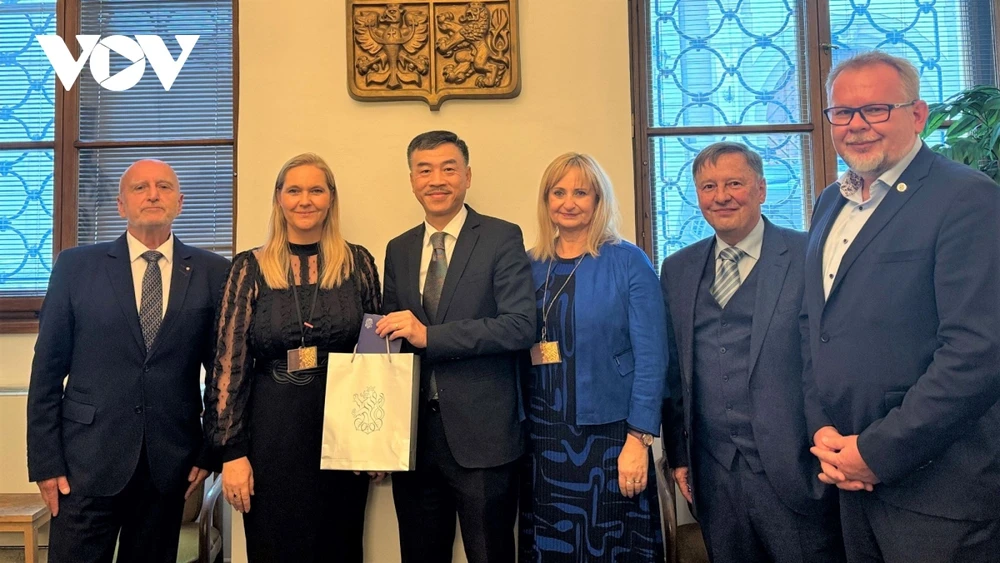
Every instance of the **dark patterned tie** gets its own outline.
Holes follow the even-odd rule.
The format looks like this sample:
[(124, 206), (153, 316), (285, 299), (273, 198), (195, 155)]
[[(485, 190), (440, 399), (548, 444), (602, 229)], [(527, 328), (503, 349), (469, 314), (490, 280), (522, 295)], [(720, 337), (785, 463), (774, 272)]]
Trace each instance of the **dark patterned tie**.
[(723, 308), (739, 287), (741, 282), (738, 268), (738, 264), (745, 252), (735, 247), (728, 247), (720, 252), (719, 258), (722, 262), (719, 268), (718, 274), (714, 283), (711, 289), (711, 293), (722, 308)]
[[(423, 306), (430, 322), (434, 323), (437, 313), (444, 282), (448, 267), (444, 244), (445, 232), (436, 232), (431, 235), (430, 240), (433, 250), (428, 270), (425, 279), (422, 300)], [(425, 397), (430, 400), (438, 400), (438, 391), (434, 371), (431, 370)]]
[(160, 252), (151, 250), (140, 255), (148, 263), (143, 277), (141, 298), (139, 311), (140, 323), (147, 352), (151, 347), (158, 331), (162, 320), (163, 299), (161, 274), (158, 262), (163, 256)]
[(436, 232), (431, 235), (430, 240), (433, 250), (428, 270), (426, 275), (422, 298), (423, 307), (428, 316), (429, 320), (433, 323), (436, 317), (444, 282), (448, 267), (444, 244), (445, 232)]

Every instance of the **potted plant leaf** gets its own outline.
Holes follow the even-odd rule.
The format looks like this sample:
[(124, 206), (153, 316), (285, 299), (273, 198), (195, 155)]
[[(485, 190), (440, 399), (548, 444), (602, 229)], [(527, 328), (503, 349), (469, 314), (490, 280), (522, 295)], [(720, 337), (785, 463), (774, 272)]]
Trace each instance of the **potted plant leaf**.
[(925, 139), (950, 121), (944, 132), (944, 143), (932, 145), (930, 149), (955, 161), (964, 163), (980, 170), (989, 176), (996, 182), (1000, 183), (1000, 103), (1000, 89), (992, 86), (979, 85), (960, 92), (941, 103), (931, 104), (929, 115), (925, 128), (921, 135)]

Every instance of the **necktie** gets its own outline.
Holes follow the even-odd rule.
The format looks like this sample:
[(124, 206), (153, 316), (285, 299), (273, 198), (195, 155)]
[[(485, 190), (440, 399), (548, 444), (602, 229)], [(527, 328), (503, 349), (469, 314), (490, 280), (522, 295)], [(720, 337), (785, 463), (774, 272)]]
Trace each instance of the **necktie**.
[(142, 289), (139, 313), (141, 329), (147, 351), (150, 349), (158, 331), (162, 320), (163, 299), (161, 274), (158, 262), (163, 256), (160, 252), (151, 250), (144, 253), (140, 256), (148, 262), (142, 281)]
[[(448, 265), (444, 247), (445, 235), (444, 231), (431, 234), (430, 241), (433, 248), (430, 264), (426, 275), (422, 297), (422, 304), (430, 322), (434, 324), (437, 313)], [(435, 373), (431, 370), (425, 397), (430, 400), (438, 399), (438, 394)]]
[(444, 243), (445, 232), (436, 232), (431, 235), (430, 240), (433, 250), (428, 270), (426, 275), (422, 298), (424, 309), (428, 316), (429, 320), (433, 323), (435, 319), (448, 266)]
[(722, 261), (720, 266), (714, 283), (711, 289), (711, 293), (718, 303), (723, 308), (739, 287), (741, 282), (738, 267), (739, 261), (745, 253), (741, 250), (735, 247), (728, 247), (720, 252), (719, 259)]

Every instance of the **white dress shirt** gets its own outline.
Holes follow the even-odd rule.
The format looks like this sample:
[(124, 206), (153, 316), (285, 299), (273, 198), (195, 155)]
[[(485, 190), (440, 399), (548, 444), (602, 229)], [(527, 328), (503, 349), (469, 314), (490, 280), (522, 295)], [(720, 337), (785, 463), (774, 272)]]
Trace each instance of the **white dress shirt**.
[(909, 152), (894, 166), (878, 177), (870, 186), (868, 200), (862, 200), (862, 177), (850, 170), (839, 178), (841, 195), (848, 200), (834, 221), (823, 247), (823, 272), (824, 296), (828, 298), (843, 258), (863, 227), (890, 190), (890, 186), (894, 184), (913, 160), (922, 146), (922, 141), (916, 139)]
[[(468, 216), (467, 208), (463, 205), (461, 209), (458, 213), (441, 231), (447, 234), (444, 236), (445, 254), (449, 265), (460, 233)], [(430, 241), (431, 234), (439, 231), (424, 220), (425, 232), (422, 248), (419, 278), (419, 290), (422, 297), (425, 281), (433, 253), (433, 247)]]
[(740, 282), (745, 281), (756, 264), (760, 257), (762, 247), (764, 228), (764, 222), (762, 218), (758, 218), (758, 222), (746, 237), (735, 245), (730, 245), (716, 235), (715, 253), (716, 263), (716, 278), (720, 276), (720, 271), (723, 261), (720, 257), (720, 253), (725, 249), (734, 246), (744, 252), (737, 264), (740, 276)]
[(127, 232), (126, 236), (130, 259), (134, 291), (137, 312), (140, 308), (142, 293), (142, 283), (147, 265), (147, 261), (140, 256), (149, 250), (159, 251), (163, 256), (158, 262), (161, 274), (162, 290), (163, 292), (161, 318), (167, 308), (172, 269), (174, 242), (172, 232), (166, 241), (156, 249), (149, 249), (131, 234)]

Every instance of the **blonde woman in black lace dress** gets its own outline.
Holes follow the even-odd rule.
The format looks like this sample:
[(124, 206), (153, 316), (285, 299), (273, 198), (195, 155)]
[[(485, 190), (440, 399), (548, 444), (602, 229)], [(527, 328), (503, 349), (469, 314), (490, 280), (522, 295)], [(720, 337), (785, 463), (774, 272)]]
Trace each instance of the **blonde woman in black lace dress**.
[(345, 242), (339, 231), (339, 199), (332, 171), (320, 156), (306, 153), (287, 161), (277, 176), (267, 240), (261, 247), (236, 255), (224, 291), (218, 328), (216, 364), (206, 387), (206, 430), (223, 458), (223, 495), (243, 515), (249, 561), (273, 562), (362, 561), (363, 522), (370, 476), (320, 469), (326, 355), (331, 352), (350, 352), (357, 340), (363, 314), (381, 311), (380, 286), (373, 258), (365, 248)]

